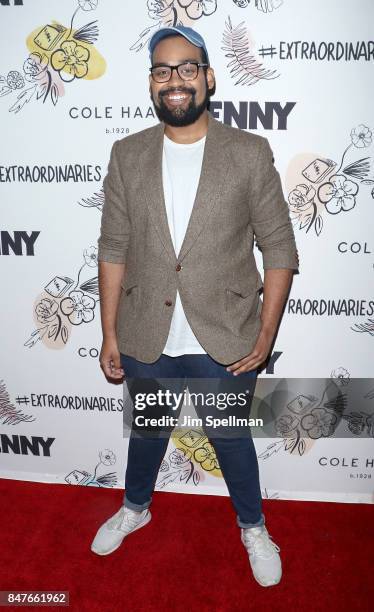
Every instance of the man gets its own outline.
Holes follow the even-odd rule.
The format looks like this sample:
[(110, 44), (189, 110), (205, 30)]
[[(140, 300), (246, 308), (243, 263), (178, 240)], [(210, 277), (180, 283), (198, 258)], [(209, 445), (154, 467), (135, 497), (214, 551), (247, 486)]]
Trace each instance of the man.
[[(105, 198), (99, 242), (99, 279), (103, 336), (100, 364), (108, 380), (170, 378), (184, 386), (187, 376), (189, 390), (198, 386), (204, 378), (226, 390), (235, 379), (242, 389), (254, 386), (258, 369), (269, 355), (291, 282), (292, 270), (298, 268), (297, 249), (286, 203), (267, 139), (220, 123), (208, 111), (209, 97), (215, 86), (215, 76), (203, 38), (190, 27), (178, 26), (159, 29), (149, 41), (150, 61), (149, 91), (160, 123), (114, 143), (104, 184)], [(257, 458), (249, 426), (235, 438), (223, 426), (221, 435), (210, 435), (211, 429), (203, 427), (215, 452), (237, 514), (237, 521), (255, 579), (263, 586), (277, 584), (281, 578), (280, 548), (270, 539), (262, 509)], [(109, 554), (119, 547), (125, 536), (149, 523), (151, 496), (171, 431), (172, 427), (161, 430), (163, 435), (146, 436), (132, 429), (129, 444), (123, 504), (116, 514), (100, 527), (90, 548), (97, 554)], [(254, 235), (262, 254), (264, 269), (264, 284), (257, 269), (253, 252)], [(263, 286), (264, 302), (258, 295)]]

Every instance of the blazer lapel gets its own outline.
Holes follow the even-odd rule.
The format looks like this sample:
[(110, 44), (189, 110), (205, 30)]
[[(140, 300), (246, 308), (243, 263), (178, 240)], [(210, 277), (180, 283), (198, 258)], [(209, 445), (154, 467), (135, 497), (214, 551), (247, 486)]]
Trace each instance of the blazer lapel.
[(228, 145), (230, 138), (223, 125), (208, 112), (208, 126), (205, 144), (200, 177), (194, 203), (185, 236), (178, 257), (175, 252), (170, 232), (166, 210), (162, 178), (162, 159), (164, 130), (165, 124), (161, 122), (155, 126), (151, 141), (139, 157), (139, 168), (142, 175), (142, 183), (148, 208), (154, 225), (167, 252), (174, 263), (181, 262), (191, 248), (198, 237), (213, 210), (225, 181), (226, 177), (232, 163)]

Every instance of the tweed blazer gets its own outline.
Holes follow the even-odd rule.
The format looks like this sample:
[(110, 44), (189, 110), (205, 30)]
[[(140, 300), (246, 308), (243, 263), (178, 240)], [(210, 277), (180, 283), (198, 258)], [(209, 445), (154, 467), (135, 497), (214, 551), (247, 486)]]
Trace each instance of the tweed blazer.
[(116, 322), (116, 331), (119, 351), (146, 363), (153, 363), (162, 354), (168, 335), (178, 289), (187, 319), (197, 339), (211, 357), (222, 364), (230, 364), (246, 355), (253, 349), (260, 330), (262, 302), (260, 291), (263, 286), (262, 277), (256, 265), (253, 249), (255, 240), (261, 252), (264, 270), (271, 268), (299, 269), (299, 262), (295, 239), (287, 204), (284, 198), (279, 174), (274, 165), (272, 153), (267, 138), (220, 123), (208, 110), (208, 125), (201, 171), (195, 200), (184, 240), (179, 253), (175, 252), (169, 228), (162, 182), (162, 155), (165, 124), (162, 122), (114, 142), (103, 186), (105, 195), (98, 241), (98, 261), (126, 264)]

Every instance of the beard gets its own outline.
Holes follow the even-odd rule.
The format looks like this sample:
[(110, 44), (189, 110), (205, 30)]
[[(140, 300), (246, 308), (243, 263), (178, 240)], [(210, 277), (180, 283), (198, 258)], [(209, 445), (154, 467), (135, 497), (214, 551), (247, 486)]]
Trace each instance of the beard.
[[(159, 120), (173, 127), (180, 127), (187, 126), (195, 122), (203, 113), (209, 104), (210, 98), (210, 92), (206, 83), (206, 90), (204, 99), (200, 104), (196, 104), (196, 90), (191, 87), (175, 88), (165, 90), (159, 93), (159, 106), (156, 102), (152, 90), (151, 93), (151, 97), (155, 110), (157, 116)], [(174, 108), (169, 108), (164, 101), (164, 95), (176, 91), (183, 93), (191, 93), (191, 98), (187, 107), (178, 106)]]

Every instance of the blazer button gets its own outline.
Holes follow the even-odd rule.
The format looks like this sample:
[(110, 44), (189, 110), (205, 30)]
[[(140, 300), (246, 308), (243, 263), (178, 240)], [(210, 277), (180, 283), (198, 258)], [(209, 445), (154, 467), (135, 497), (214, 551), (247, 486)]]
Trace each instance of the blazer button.
[(182, 267), (179, 263), (176, 267), (176, 271), (180, 272), (179, 271), (183, 268)]
[(170, 300), (166, 300), (165, 303), (166, 306), (170, 306), (172, 305), (172, 301)]

